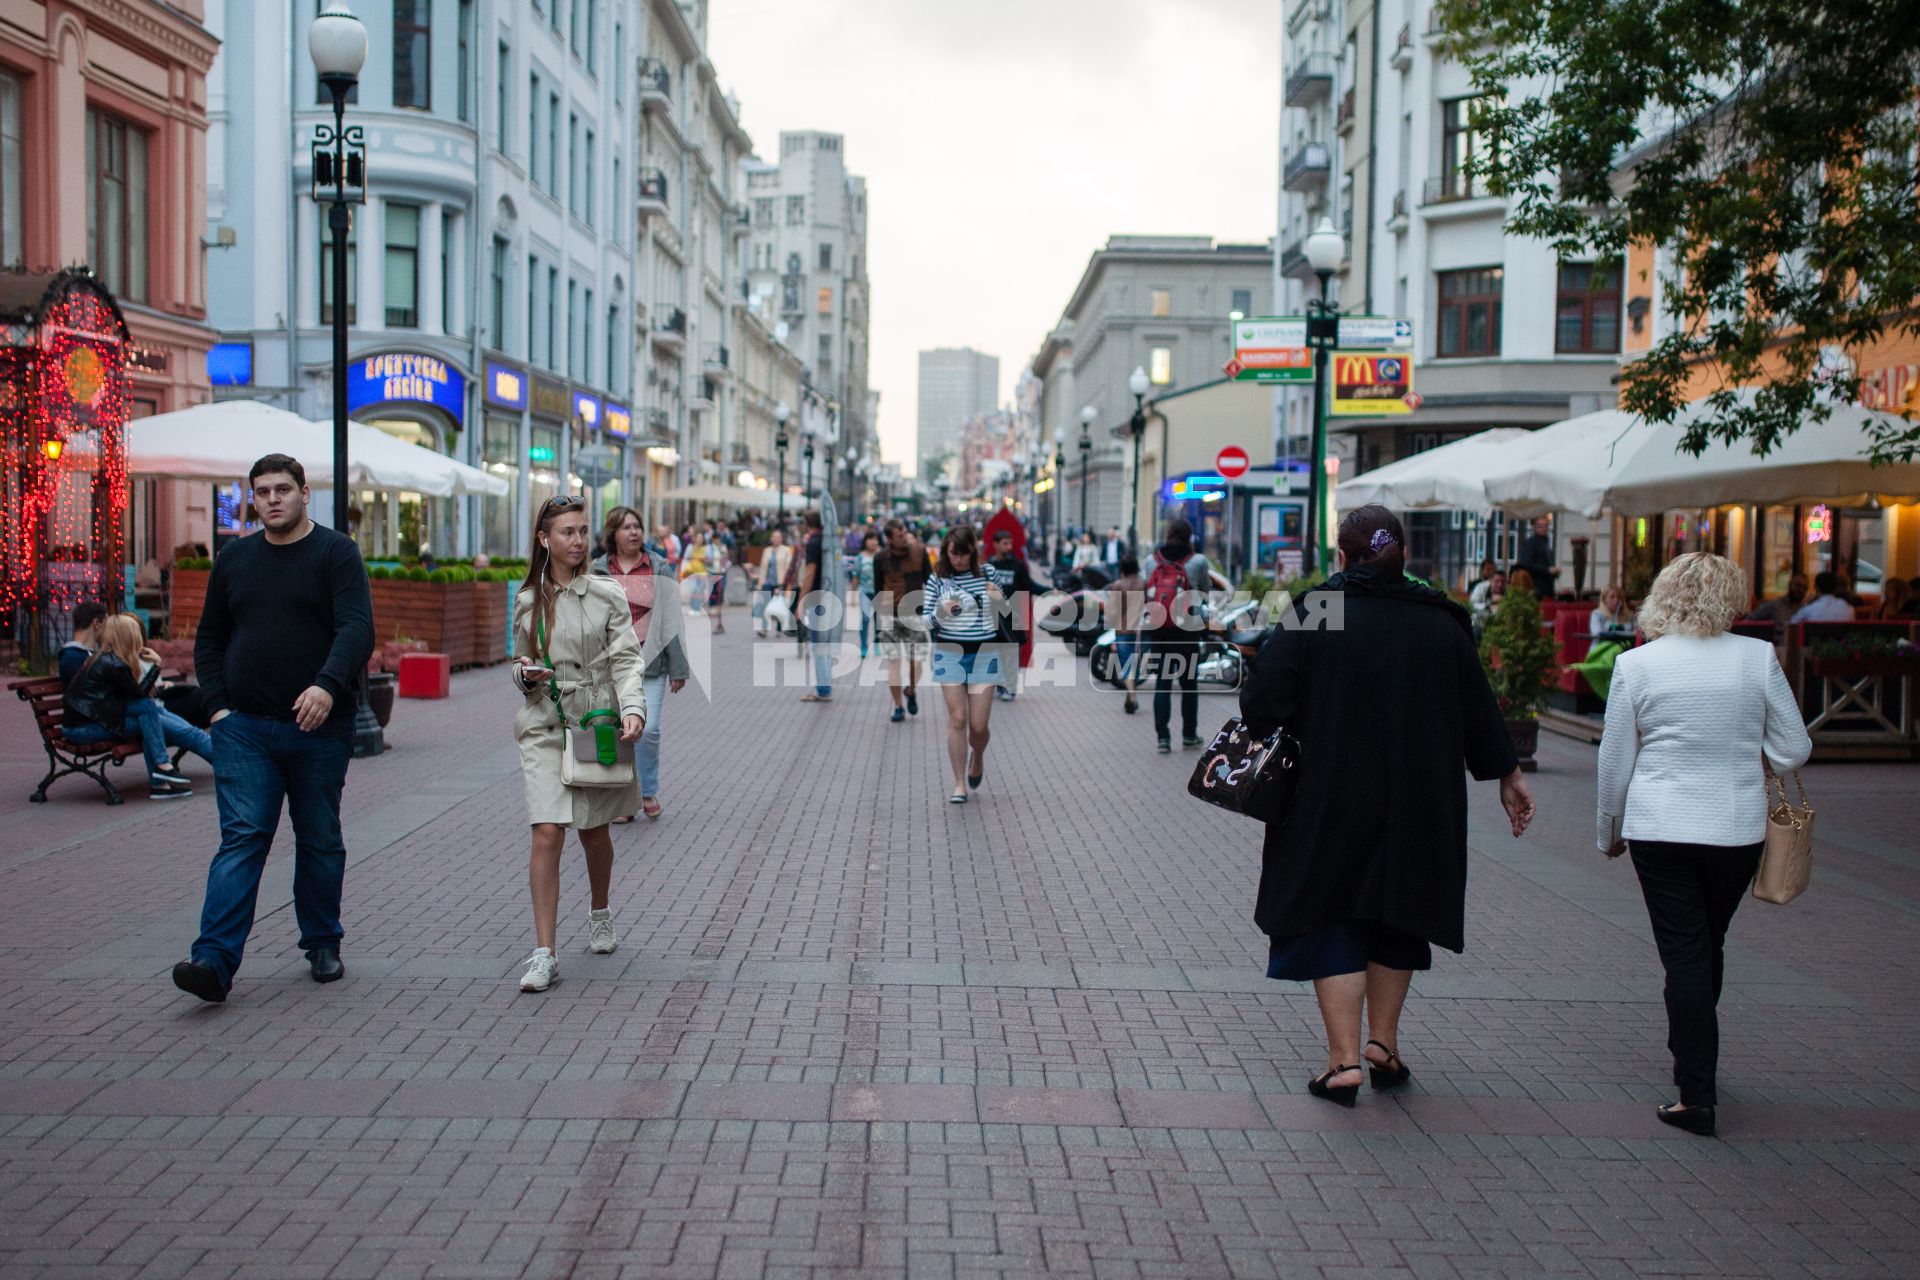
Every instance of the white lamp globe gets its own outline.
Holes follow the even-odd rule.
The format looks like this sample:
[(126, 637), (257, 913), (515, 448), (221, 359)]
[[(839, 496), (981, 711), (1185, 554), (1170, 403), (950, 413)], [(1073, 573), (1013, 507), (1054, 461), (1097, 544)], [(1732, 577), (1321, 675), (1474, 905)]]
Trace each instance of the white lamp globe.
[(1128, 384), (1130, 392), (1137, 397), (1144, 396), (1151, 385), (1149, 377), (1143, 367), (1137, 367), (1129, 377)]
[(1313, 232), (1308, 236), (1304, 247), (1306, 256), (1313, 270), (1319, 274), (1329, 274), (1338, 269), (1346, 254), (1346, 243), (1329, 219), (1323, 217)]
[(1082, 408), (1080, 416), (1083, 426), (1090, 427), (1096, 419), (1098, 415), (1096, 408), (1090, 404)]
[(367, 56), (368, 40), (364, 25), (343, 0), (334, 0), (316, 18), (309, 28), (308, 42), (310, 55), (317, 72), (322, 76), (356, 81)]

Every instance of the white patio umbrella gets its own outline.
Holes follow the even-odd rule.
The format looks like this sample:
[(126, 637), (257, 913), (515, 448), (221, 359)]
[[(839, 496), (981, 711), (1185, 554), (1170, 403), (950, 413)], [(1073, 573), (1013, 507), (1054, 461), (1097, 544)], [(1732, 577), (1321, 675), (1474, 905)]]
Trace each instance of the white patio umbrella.
[(1523, 446), (1489, 459), (1483, 483), (1489, 504), (1523, 516), (1563, 510), (1596, 518), (1609, 501), (1612, 484), (1629, 458), (1635, 456), (1660, 429), (1622, 410), (1603, 410), (1558, 422), (1533, 432)]
[(1483, 512), (1491, 508), (1482, 479), (1493, 459), (1534, 433), (1522, 428), (1493, 428), (1407, 457), (1339, 483), (1335, 490), (1336, 508), (1342, 512), (1374, 503), (1396, 510), (1453, 509)]
[(434, 497), (477, 495), (506, 496), (512, 487), (506, 479), (395, 437), (374, 427), (349, 421), (349, 464), (357, 472), (363, 468), (371, 480), (360, 487), (415, 492)]

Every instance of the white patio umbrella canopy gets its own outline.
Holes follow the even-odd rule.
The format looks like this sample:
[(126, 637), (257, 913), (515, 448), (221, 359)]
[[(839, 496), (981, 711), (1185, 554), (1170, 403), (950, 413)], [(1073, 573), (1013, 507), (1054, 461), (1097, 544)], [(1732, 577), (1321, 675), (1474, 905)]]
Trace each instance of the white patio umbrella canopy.
[(1449, 509), (1484, 511), (1491, 509), (1482, 479), (1495, 458), (1532, 432), (1522, 428), (1493, 428), (1398, 460), (1338, 484), (1335, 489), (1336, 509), (1345, 512), (1374, 502), (1394, 510)]
[[(301, 460), (312, 488), (332, 488), (332, 424), (309, 421), (291, 412), (257, 401), (221, 401), (133, 421), (127, 430), (129, 468), (135, 475), (227, 481), (245, 477), (255, 461), (267, 453), (284, 453)], [(414, 492), (437, 497), (477, 494), (503, 496), (511, 490), (507, 480), (398, 439), (370, 426), (349, 422), (348, 483), (351, 488)]]
[(1520, 446), (1490, 459), (1483, 480), (1488, 504), (1525, 516), (1565, 510), (1596, 518), (1608, 502), (1612, 482), (1627, 462), (1658, 430), (1622, 410), (1603, 410), (1558, 422), (1533, 432)]

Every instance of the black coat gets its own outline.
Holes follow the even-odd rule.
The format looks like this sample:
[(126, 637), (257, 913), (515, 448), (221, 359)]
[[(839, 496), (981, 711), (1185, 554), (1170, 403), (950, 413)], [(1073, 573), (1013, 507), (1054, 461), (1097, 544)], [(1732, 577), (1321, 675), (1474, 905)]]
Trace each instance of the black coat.
[(158, 675), (157, 668), (148, 671), (144, 677), (138, 676), (115, 654), (102, 648), (90, 655), (65, 692), (63, 698), (64, 726), (71, 728), (95, 723), (117, 734), (124, 731), (125, 710), (128, 703), (150, 697)]
[(1516, 756), (1495, 699), (1480, 666), (1466, 611), (1442, 594), (1399, 577), (1361, 569), (1338, 575), (1296, 604), (1291, 623), (1277, 628), (1259, 650), (1241, 695), (1242, 716), (1259, 735), (1285, 723), (1300, 743), (1301, 767), (1294, 800), (1284, 823), (1267, 828), (1255, 921), (1275, 940), (1308, 933), (1345, 921), (1377, 921), (1457, 952), (1464, 948), (1467, 804), (1465, 772), (1482, 781), (1504, 777), (1516, 767)]

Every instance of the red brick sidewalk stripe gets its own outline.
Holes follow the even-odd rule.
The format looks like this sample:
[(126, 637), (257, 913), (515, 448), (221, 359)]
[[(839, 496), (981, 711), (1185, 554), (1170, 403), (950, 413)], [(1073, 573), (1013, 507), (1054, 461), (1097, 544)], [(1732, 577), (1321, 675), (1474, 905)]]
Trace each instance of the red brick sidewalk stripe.
[[(1412, 1133), (1418, 1129), (1408, 1107), (1403, 1107), (1396, 1099), (1373, 1097), (1363, 1094), (1357, 1107), (1350, 1110), (1306, 1094), (1270, 1094), (1260, 1098), (1273, 1128), (1291, 1132)], [(1422, 1099), (1415, 1105), (1424, 1105), (1427, 1100)]]
[(1546, 1108), (1530, 1099), (1421, 1096), (1406, 1099), (1406, 1113), (1421, 1130), (1429, 1134), (1528, 1136), (1566, 1136), (1569, 1130)]
[(648, 1119), (671, 1118), (679, 1112), (685, 1093), (685, 1084), (671, 1081), (651, 1081), (637, 1082), (576, 1080), (549, 1083), (541, 1091), (530, 1112), (533, 1118), (596, 1119)]
[(944, 1122), (971, 1123), (980, 1119), (973, 1090), (971, 1086), (924, 1083), (843, 1084), (833, 1089), (831, 1119), (838, 1121), (902, 1122)]
[(1251, 1093), (1233, 1092), (1192, 1092), (1122, 1088), (1115, 1092), (1129, 1127), (1151, 1128), (1268, 1129), (1271, 1124), (1257, 1097)]
[(681, 1118), (720, 1120), (760, 1120), (802, 1122), (827, 1121), (830, 1111), (830, 1085), (795, 1082), (729, 1084), (695, 1083), (689, 1086), (680, 1111)]
[(218, 1116), (230, 1111), (236, 1101), (252, 1087), (254, 1082), (245, 1080), (144, 1079), (118, 1080), (88, 1097), (75, 1109), (77, 1113), (125, 1116), (164, 1116), (169, 1117)]
[(0, 1115), (44, 1115), (65, 1114), (75, 1109), (82, 1100), (102, 1087), (104, 1082), (96, 1080), (15, 1079), (0, 1081)]
[(374, 1115), (399, 1085), (395, 1081), (323, 1079), (276, 1079), (258, 1082), (230, 1108), (233, 1113), (251, 1115), (290, 1116), (362, 1117)]
[(987, 1123), (1039, 1124), (1086, 1126), (1122, 1126), (1125, 1122), (1118, 1099), (1111, 1090), (1088, 1089), (982, 1086), (977, 1090), (980, 1119)]
[(381, 1117), (438, 1118), (524, 1118), (541, 1091), (542, 1085), (536, 1082), (471, 1080), (411, 1080), (403, 1083), (377, 1112)]

